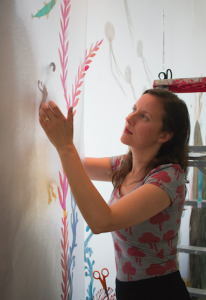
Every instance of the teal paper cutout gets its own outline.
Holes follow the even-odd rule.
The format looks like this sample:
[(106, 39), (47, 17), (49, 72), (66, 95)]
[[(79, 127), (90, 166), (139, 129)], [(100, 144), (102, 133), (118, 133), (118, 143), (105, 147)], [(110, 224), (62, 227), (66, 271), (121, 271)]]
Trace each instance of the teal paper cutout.
[(40, 10), (39, 10), (37, 14), (34, 14), (36, 15), (31, 14), (32, 20), (35, 17), (40, 19), (40, 17), (42, 17), (46, 15), (48, 20), (49, 14), (50, 12), (56, 3), (56, 0), (52, 0), (47, 4), (45, 1), (44, 4), (45, 6)]

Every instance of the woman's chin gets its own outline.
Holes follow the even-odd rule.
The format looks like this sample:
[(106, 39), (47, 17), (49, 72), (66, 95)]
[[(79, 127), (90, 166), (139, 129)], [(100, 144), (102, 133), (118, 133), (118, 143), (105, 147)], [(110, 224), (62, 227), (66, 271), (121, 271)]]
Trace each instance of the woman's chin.
[(128, 140), (127, 142), (126, 140), (123, 135), (122, 135), (120, 139), (121, 142), (126, 145), (131, 146), (128, 144)]

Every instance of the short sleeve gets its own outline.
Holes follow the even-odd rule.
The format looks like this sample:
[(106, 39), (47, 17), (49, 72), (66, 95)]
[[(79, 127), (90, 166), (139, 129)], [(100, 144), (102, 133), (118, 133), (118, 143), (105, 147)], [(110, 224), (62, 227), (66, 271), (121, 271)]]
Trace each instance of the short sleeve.
[(176, 203), (178, 202), (180, 204), (184, 203), (185, 197), (185, 176), (184, 172), (180, 167), (178, 164), (168, 164), (166, 165), (161, 165), (161, 166), (157, 168), (152, 170), (145, 178), (144, 184), (152, 184), (157, 186), (161, 188), (168, 193), (172, 201), (172, 202), (171, 206)]
[(110, 163), (112, 168), (112, 172), (114, 172), (120, 169), (121, 162), (123, 161), (124, 157), (124, 155), (119, 155), (121, 156), (116, 156), (110, 157)]

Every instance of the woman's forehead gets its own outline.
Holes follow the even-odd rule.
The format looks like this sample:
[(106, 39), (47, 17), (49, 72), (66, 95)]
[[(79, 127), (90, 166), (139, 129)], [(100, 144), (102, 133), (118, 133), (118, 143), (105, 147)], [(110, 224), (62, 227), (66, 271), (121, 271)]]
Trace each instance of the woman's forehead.
[(164, 110), (161, 103), (158, 98), (152, 95), (148, 94), (144, 94), (139, 98), (135, 104), (136, 108), (142, 110), (147, 111), (151, 114), (158, 117), (160, 116), (161, 118), (164, 111)]
[(163, 109), (162, 104), (160, 102), (157, 97), (154, 96), (149, 94), (145, 94), (143, 95), (139, 98), (135, 104), (135, 105), (137, 108), (147, 106), (149, 109), (149, 107), (154, 108), (152, 107), (156, 108), (164, 110)]

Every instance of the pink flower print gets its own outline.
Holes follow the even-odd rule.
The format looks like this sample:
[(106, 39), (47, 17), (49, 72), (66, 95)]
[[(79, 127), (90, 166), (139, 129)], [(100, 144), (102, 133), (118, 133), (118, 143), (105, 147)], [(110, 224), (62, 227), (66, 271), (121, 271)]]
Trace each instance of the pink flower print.
[(124, 236), (118, 231), (114, 231), (114, 235), (115, 233), (121, 240), (125, 242), (126, 240), (127, 242), (127, 238)]
[(131, 227), (127, 228), (124, 228), (126, 229), (124, 230), (128, 232), (128, 228), (129, 230), (129, 232), (131, 236), (132, 236), (132, 231)]
[(118, 167), (120, 164), (120, 159), (117, 157), (115, 161), (115, 163), (112, 167), (112, 171), (116, 171)]
[(114, 196), (117, 200), (119, 198), (118, 194), (119, 196), (119, 188), (118, 188), (117, 189), (116, 188), (114, 192)]
[(138, 263), (138, 258), (139, 260), (139, 264), (141, 267), (141, 258), (144, 257), (145, 257), (145, 253), (144, 253), (137, 248), (133, 246), (127, 250), (127, 252), (130, 256), (134, 256), (136, 260), (136, 263)]
[(179, 198), (184, 198), (184, 189), (185, 187), (183, 183), (182, 185), (177, 187), (176, 192), (178, 194)]
[(149, 176), (152, 174), (156, 173), (161, 167), (162, 166), (158, 166), (157, 168), (151, 170), (148, 175)]
[[(162, 183), (154, 182), (150, 182), (150, 184), (160, 187), (162, 186)], [(165, 189), (163, 188), (162, 188), (163, 190)]]
[(166, 213), (165, 215), (163, 212), (161, 212), (157, 214), (156, 215), (149, 219), (149, 222), (154, 225), (159, 224), (159, 228), (161, 232), (162, 230), (162, 226), (160, 225), (164, 223), (164, 222), (169, 220), (170, 218), (169, 214)]
[[(165, 234), (163, 236), (163, 241), (167, 241), (168, 243), (168, 247), (169, 245), (172, 249), (172, 241), (175, 237), (175, 231), (174, 230), (170, 230)], [(170, 242), (171, 240), (171, 244), (170, 246)]]
[(166, 273), (167, 269), (163, 266), (156, 264), (151, 264), (149, 268), (146, 269), (146, 274), (149, 275), (155, 275), (156, 278), (158, 275), (162, 275)]
[(178, 207), (178, 211), (180, 211), (182, 215), (182, 210), (185, 202), (185, 200), (183, 197), (182, 200), (179, 202)]
[(157, 257), (162, 258), (162, 259), (165, 258), (164, 253), (164, 249), (162, 249), (157, 253)]
[(172, 270), (173, 273), (175, 271), (173, 269), (177, 267), (176, 261), (175, 260), (172, 260), (165, 262), (166, 269), (168, 270)]
[(149, 244), (151, 248), (152, 249), (153, 249), (153, 245), (151, 244), (155, 244), (154, 245), (156, 252), (158, 251), (157, 249), (156, 242), (157, 244), (160, 240), (160, 238), (156, 236), (155, 237), (153, 233), (146, 232), (148, 233), (144, 233), (141, 238), (138, 239), (139, 242), (144, 243), (149, 243)]
[(117, 239), (116, 238), (114, 245), (115, 250), (117, 251), (117, 255), (119, 259), (120, 262), (120, 258), (123, 251), (122, 250)]
[[(131, 262), (128, 261), (127, 263), (126, 261), (122, 269), (124, 274), (128, 274), (128, 280), (128, 281), (132, 281), (132, 276), (135, 275), (136, 271), (136, 269), (132, 266)], [(129, 275), (132, 275), (131, 278)]]
[(114, 190), (113, 197), (111, 200), (109, 205), (112, 205), (115, 200), (119, 198), (118, 191), (119, 193), (119, 189), (118, 188)]
[(170, 255), (176, 255), (177, 253), (177, 247), (175, 247), (177, 246), (173, 247), (170, 253)]
[(179, 205), (178, 211), (180, 211), (182, 205), (183, 206), (184, 206), (185, 196), (184, 189), (185, 187), (183, 183), (182, 185), (177, 187), (176, 191), (177, 195), (176, 198), (173, 199), (173, 204), (175, 204), (180, 198), (181, 200), (178, 205)]
[(178, 219), (176, 221), (179, 225), (181, 221), (181, 214)]
[(179, 173), (184, 173), (184, 172), (178, 164), (172, 164), (171, 167), (173, 167), (175, 170), (175, 175), (177, 175), (176, 181), (177, 179), (178, 181), (179, 175)]
[(116, 255), (115, 257), (115, 261), (116, 267), (116, 271), (118, 271), (118, 264), (116, 259)]
[(158, 184), (160, 181), (167, 183), (171, 182), (171, 178), (168, 176), (168, 172), (164, 171), (162, 171), (158, 172), (159, 173), (153, 175), (153, 176), (150, 177), (153, 178), (157, 179)]

